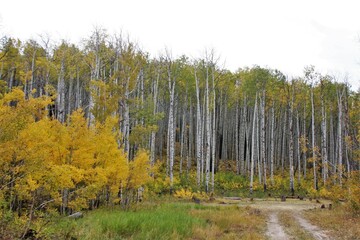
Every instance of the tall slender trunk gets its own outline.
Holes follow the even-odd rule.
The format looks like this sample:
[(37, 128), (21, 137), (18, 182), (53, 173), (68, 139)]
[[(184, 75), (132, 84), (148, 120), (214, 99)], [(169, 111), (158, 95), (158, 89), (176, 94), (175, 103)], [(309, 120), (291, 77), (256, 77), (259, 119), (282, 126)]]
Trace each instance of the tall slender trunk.
[(124, 144), (124, 150), (126, 154), (127, 152), (127, 158), (130, 159), (130, 144), (129, 140), (130, 130), (130, 112), (128, 100), (129, 100), (129, 79), (128, 77), (126, 78), (124, 99), (123, 102), (124, 114), (123, 118), (124, 118), (123, 140)]
[(286, 115), (287, 111), (285, 109), (284, 112), (283, 124), (282, 139), (282, 150), (281, 155), (282, 153), (281, 158), (281, 174), (285, 173), (284, 172), (285, 157), (286, 153), (286, 145), (285, 147), (286, 139), (286, 131), (287, 117), (287, 113)]
[(29, 87), (28, 91), (29, 89), (29, 95), (32, 92), (35, 79), (35, 64), (36, 54), (37, 50), (35, 49), (33, 53), (32, 59), (31, 70), (32, 71), (30, 83)]
[(68, 101), (68, 107), (67, 114), (69, 114), (70, 115), (72, 110), (73, 98), (73, 80), (71, 77), (69, 80), (69, 86)]
[(312, 128), (312, 153), (313, 169), (314, 185), (314, 189), (318, 190), (317, 189), (317, 177), (316, 160), (316, 156), (315, 139), (315, 125), (314, 100), (313, 91), (313, 87), (311, 87), (311, 98), (312, 122), (311, 120)]
[(251, 150), (251, 159), (250, 176), (250, 194), (254, 193), (253, 192), (253, 186), (254, 168), (255, 154), (254, 154), (256, 150), (255, 149), (255, 135), (257, 131), (256, 127), (257, 117), (257, 93), (256, 93), (254, 110), (253, 117), (252, 135)]
[(294, 93), (292, 93), (292, 98), (290, 102), (289, 103), (290, 107), (289, 105), (289, 156), (290, 174), (290, 190), (293, 196), (294, 194), (294, 160), (293, 141), (293, 103)]
[(201, 138), (202, 142), (201, 140), (201, 185), (202, 185), (205, 179), (204, 180), (206, 166), (205, 165), (207, 151), (206, 153), (206, 140), (207, 142), (206, 133), (206, 110), (206, 94), (204, 94), (203, 104), (202, 109), (202, 115), (201, 134), (202, 132)]
[(212, 120), (212, 162), (211, 167), (212, 177), (211, 182), (212, 180), (212, 192), (214, 192), (215, 184), (215, 170), (216, 152), (216, 99), (215, 84), (214, 67), (212, 70), (212, 81), (213, 103), (213, 107), (212, 111), (213, 115)]
[(342, 181), (343, 165), (343, 159), (342, 135), (342, 114), (343, 110), (342, 109), (342, 94), (341, 92), (340, 94), (338, 90), (338, 137), (337, 138), (338, 144), (338, 173), (339, 181), (340, 185), (342, 185)]
[(187, 162), (187, 172), (188, 174), (190, 170), (192, 165), (193, 148), (193, 122), (192, 99), (190, 96), (189, 109), (189, 128), (188, 133), (189, 131), (188, 145)]
[[(307, 144), (306, 139), (307, 139), (306, 136), (306, 101), (304, 104), (303, 121), (303, 133), (302, 135), (305, 147), (306, 147)], [(306, 178), (307, 164), (307, 152), (304, 148), (303, 153), (303, 175), (304, 179)]]
[(260, 140), (261, 157), (261, 161), (263, 164), (263, 175), (264, 177), (263, 182), (264, 192), (266, 191), (267, 187), (267, 180), (266, 182), (267, 174), (267, 170), (266, 157), (265, 152), (266, 154), (265, 141), (265, 89), (263, 89), (263, 91), (261, 99), (261, 109), (260, 116), (261, 120), (260, 125)]
[(186, 145), (186, 119), (187, 101), (187, 90), (185, 96), (185, 97), (182, 114), (181, 127), (180, 144), (180, 164), (179, 169), (180, 175), (182, 174), (183, 164), (183, 160), (185, 155)]
[(65, 90), (64, 71), (64, 63), (62, 60), (61, 65), (58, 79), (57, 90), (58, 93), (56, 102), (57, 104), (57, 118), (62, 124), (65, 120)]
[(201, 178), (201, 145), (202, 140), (201, 135), (202, 137), (201, 126), (201, 117), (200, 98), (200, 93), (199, 84), (196, 72), (196, 68), (195, 70), (196, 92), (197, 104), (196, 124), (196, 150), (197, 170), (197, 185), (200, 186)]
[(335, 174), (336, 172), (336, 162), (335, 145), (334, 131), (333, 116), (333, 110), (331, 106), (330, 117), (330, 128), (329, 135), (330, 133), (329, 142), (329, 151), (330, 149), (329, 162), (331, 163), (332, 169), (332, 174)]
[(247, 109), (246, 105), (246, 101), (244, 97), (244, 104), (241, 116), (240, 126), (240, 130), (239, 149), (240, 172), (243, 176), (245, 173), (245, 165), (244, 163), (245, 147), (246, 127), (247, 111), (245, 110)]
[(206, 152), (206, 161), (205, 166), (206, 164), (205, 171), (206, 171), (205, 176), (205, 192), (209, 192), (210, 171), (210, 166), (211, 148), (210, 150), (211, 138), (210, 120), (211, 115), (210, 113), (209, 94), (209, 79), (208, 66), (206, 69), (206, 80), (205, 84), (206, 84), (205, 88), (206, 101), (205, 99), (206, 105), (206, 118), (205, 122), (206, 126)]
[(301, 158), (300, 141), (300, 137), (301, 137), (300, 133), (299, 118), (299, 113), (297, 109), (296, 114), (296, 141), (297, 157), (298, 175), (298, 185), (302, 184), (301, 183)]
[(235, 136), (235, 150), (236, 168), (236, 173), (239, 174), (240, 174), (240, 164), (239, 147), (239, 104), (238, 100), (236, 104), (235, 117)]
[(270, 169), (271, 183), (273, 186), (274, 182), (274, 144), (274, 134), (275, 118), (274, 105), (274, 101), (272, 102), (271, 117), (271, 129), (270, 146), (271, 150), (270, 151)]
[[(157, 111), (157, 107), (158, 89), (158, 85), (160, 76), (160, 72), (158, 70), (157, 76), (155, 81), (153, 81), (153, 115), (156, 115)], [(153, 166), (155, 162), (155, 149), (156, 141), (155, 143), (156, 137), (156, 133), (157, 132), (153, 131), (151, 133), (151, 141), (150, 148), (151, 146), (150, 153), (150, 162), (151, 166)]]
[(170, 187), (170, 191), (172, 191), (173, 185), (173, 170), (175, 151), (175, 128), (174, 115), (175, 95), (175, 81), (172, 81), (171, 76), (170, 69), (168, 73), (169, 89), (170, 95), (169, 116), (168, 128), (169, 138), (169, 150), (168, 157), (169, 167)]
[[(75, 109), (79, 109), (81, 105), (81, 97), (80, 82), (79, 69), (77, 69), (76, 84), (76, 92), (75, 96), (76, 100), (75, 101)], [(47, 95), (47, 91), (45, 94)]]
[(326, 116), (324, 100), (323, 92), (321, 95), (321, 102), (322, 108), (321, 106), (322, 117), (321, 128), (322, 132), (321, 145), (322, 151), (321, 149), (322, 163), (322, 174), (324, 185), (325, 185), (327, 179), (328, 173), (328, 164), (327, 145), (327, 135)]

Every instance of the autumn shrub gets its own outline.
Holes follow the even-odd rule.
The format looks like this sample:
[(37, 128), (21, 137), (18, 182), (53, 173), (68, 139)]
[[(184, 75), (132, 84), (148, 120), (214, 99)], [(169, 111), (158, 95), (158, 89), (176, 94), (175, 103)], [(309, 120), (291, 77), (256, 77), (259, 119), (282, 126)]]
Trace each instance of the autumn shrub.
[(236, 175), (235, 173), (229, 172), (219, 172), (215, 174), (215, 186), (217, 190), (217, 191), (221, 192), (222, 191), (238, 191), (242, 189), (247, 187), (248, 185), (245, 177), (240, 175)]
[(349, 211), (350, 212), (355, 215), (355, 216), (360, 217), (360, 187), (359, 185), (360, 171), (353, 171), (351, 174), (351, 178), (346, 181), (345, 185), (346, 191), (346, 196), (345, 194), (347, 201), (346, 206)]
[[(149, 176), (151, 171), (147, 152), (139, 150), (130, 162), (124, 151), (119, 148), (117, 140), (119, 136), (118, 119), (109, 117), (90, 126), (81, 109), (73, 112), (66, 123), (62, 123), (55, 119), (46, 117), (46, 107), (52, 101), (45, 96), (37, 98), (25, 98), (22, 90), (16, 89), (0, 98), (0, 124), (0, 132), (0, 203), (1, 207), (0, 222), (3, 232), (16, 231), (18, 236), (32, 230), (37, 231), (57, 213), (66, 215), (79, 210), (97, 208), (101, 205), (109, 205), (121, 203), (123, 207), (139, 200), (139, 190), (151, 180)], [(15, 229), (7, 227), (12, 225)]]
[(193, 198), (194, 194), (191, 190), (191, 189), (180, 188), (182, 189), (175, 191), (174, 196), (174, 197), (182, 199), (186, 199), (189, 200)]

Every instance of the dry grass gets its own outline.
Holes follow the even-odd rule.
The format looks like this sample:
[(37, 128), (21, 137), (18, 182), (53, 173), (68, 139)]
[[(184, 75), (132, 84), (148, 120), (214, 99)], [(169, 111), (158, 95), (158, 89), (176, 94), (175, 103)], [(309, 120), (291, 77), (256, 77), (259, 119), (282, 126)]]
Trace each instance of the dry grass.
[(333, 210), (325, 209), (317, 209), (304, 211), (303, 216), (307, 218), (311, 223), (318, 226), (329, 233), (329, 235), (333, 238), (344, 240), (350, 240), (360, 239), (360, 217), (356, 217), (353, 215), (342, 206), (336, 206)]
[(288, 236), (296, 236), (296, 239), (295, 237), (291, 237), (291, 239), (305, 240), (309, 239), (313, 239), (312, 235), (301, 227), (298, 222), (297, 222), (293, 216), (294, 213), (290, 211), (280, 211), (278, 214), (279, 222), (283, 227)]
[(258, 239), (264, 239), (264, 233), (266, 229), (266, 215), (262, 212), (260, 210), (248, 207), (226, 206), (228, 207), (214, 207), (207, 209), (197, 210), (195, 209), (190, 212), (195, 217), (201, 218), (206, 220), (207, 224), (205, 227), (195, 227), (191, 239)]

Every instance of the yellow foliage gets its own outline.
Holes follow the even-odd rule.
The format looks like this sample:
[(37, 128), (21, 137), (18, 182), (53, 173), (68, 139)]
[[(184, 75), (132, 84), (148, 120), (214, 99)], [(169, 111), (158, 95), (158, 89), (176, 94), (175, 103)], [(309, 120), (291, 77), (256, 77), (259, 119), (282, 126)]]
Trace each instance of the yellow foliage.
[(192, 199), (193, 195), (194, 195), (191, 190), (190, 188), (190, 190), (188, 189), (181, 188), (180, 190), (175, 191), (174, 196), (178, 198), (185, 199)]
[(129, 178), (129, 185), (133, 188), (139, 188), (139, 187), (144, 185), (150, 181), (151, 180), (150, 173), (150, 167), (149, 158), (148, 154), (144, 151), (140, 151), (133, 161), (132, 160), (129, 164), (130, 173)]
[(56, 120), (46, 118), (46, 106), (51, 102), (50, 98), (42, 97), (25, 99), (25, 94), (21, 89), (14, 88), (12, 92), (4, 95), (0, 100), (0, 174), (3, 182), (9, 182), (15, 177), (14, 185), (5, 185), (0, 194), (0, 204), (2, 204), (4, 192), (13, 196), (18, 196), (19, 200), (34, 201), (40, 204), (52, 197), (51, 204), (58, 206), (63, 203), (63, 190), (69, 193), (66, 203), (67, 207), (74, 209), (86, 208), (90, 200), (96, 198), (106, 190), (110, 192), (111, 201), (118, 198), (119, 189), (123, 187), (128, 183), (126, 187), (136, 189), (144, 185), (150, 180), (149, 157), (145, 151), (140, 151), (132, 162), (128, 164), (127, 157), (119, 147), (116, 140), (119, 136), (118, 131), (118, 119), (109, 116), (103, 123), (98, 122), (95, 126), (88, 127), (87, 122), (81, 109), (72, 113), (67, 124), (62, 124)]
[(192, 195), (198, 199), (203, 200), (207, 200), (209, 199), (209, 195), (207, 193), (203, 192), (200, 192), (198, 191)]

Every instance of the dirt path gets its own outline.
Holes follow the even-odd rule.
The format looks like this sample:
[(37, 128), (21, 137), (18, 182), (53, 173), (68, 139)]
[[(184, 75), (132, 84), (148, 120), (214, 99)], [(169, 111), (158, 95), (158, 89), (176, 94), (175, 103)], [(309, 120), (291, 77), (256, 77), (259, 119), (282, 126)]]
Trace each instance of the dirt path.
[(297, 220), (300, 225), (300, 226), (313, 235), (314, 238), (318, 240), (330, 240), (330, 238), (326, 235), (324, 231), (323, 231), (318, 227), (312, 224), (306, 220), (298, 214), (293, 214), (294, 218)]
[(263, 210), (268, 213), (269, 217), (267, 225), (267, 229), (266, 234), (270, 239), (280, 239), (278, 240), (287, 239), (296, 239), (297, 236), (288, 236), (292, 233), (286, 233), (284, 227), (280, 224), (277, 213), (280, 211), (286, 211), (290, 213), (293, 219), (297, 222), (299, 227), (310, 234), (314, 239), (319, 240), (329, 240), (330, 238), (326, 233), (317, 226), (312, 224), (301, 216), (301, 211), (320, 207), (320, 204), (313, 201), (306, 200), (302, 201), (295, 199), (289, 199), (284, 202), (269, 199), (265, 200), (261, 199), (254, 199), (251, 201), (246, 199), (228, 198), (224, 198), (224, 201), (220, 204), (214, 204), (219, 205), (235, 204), (239, 206), (248, 206), (259, 209)]
[(276, 240), (285, 240), (290, 239), (284, 231), (283, 228), (279, 223), (277, 214), (275, 212), (271, 212), (269, 218), (266, 235), (271, 239)]

